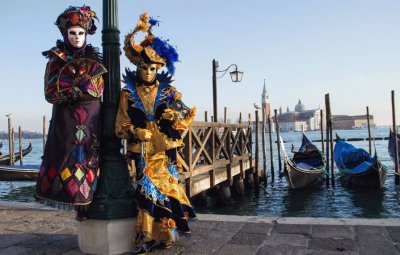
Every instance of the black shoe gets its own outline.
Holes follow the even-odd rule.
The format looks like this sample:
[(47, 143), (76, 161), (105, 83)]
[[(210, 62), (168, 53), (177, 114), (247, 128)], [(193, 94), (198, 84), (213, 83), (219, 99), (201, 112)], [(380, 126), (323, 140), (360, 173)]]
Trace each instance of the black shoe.
[(144, 237), (144, 234), (141, 232), (136, 234), (135, 242), (135, 246), (139, 246), (139, 244), (143, 241)]
[(146, 254), (150, 252), (151, 252), (151, 251), (156, 245), (157, 241), (156, 240), (152, 240), (150, 241), (144, 242), (142, 246), (136, 251), (132, 254), (138, 254), (136, 255), (142, 254)]
[(172, 247), (172, 242), (162, 241), (161, 240), (158, 246), (158, 248), (163, 249), (168, 249)]
[(75, 219), (75, 220), (79, 221), (83, 221), (89, 218), (88, 215), (88, 213), (84, 211), (77, 211), (77, 213)]

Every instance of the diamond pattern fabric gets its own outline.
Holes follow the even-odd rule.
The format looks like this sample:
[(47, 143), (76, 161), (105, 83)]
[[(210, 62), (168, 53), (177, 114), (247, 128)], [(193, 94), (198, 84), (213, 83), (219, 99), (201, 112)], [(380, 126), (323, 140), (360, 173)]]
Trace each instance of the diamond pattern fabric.
[(81, 181), (84, 176), (84, 175), (83, 171), (79, 168), (78, 168), (75, 173), (76, 174), (74, 174), (79, 181)]
[(60, 175), (63, 181), (64, 181), (70, 177), (72, 175), (71, 172), (67, 166), (66, 168), (65, 168), (61, 171)]

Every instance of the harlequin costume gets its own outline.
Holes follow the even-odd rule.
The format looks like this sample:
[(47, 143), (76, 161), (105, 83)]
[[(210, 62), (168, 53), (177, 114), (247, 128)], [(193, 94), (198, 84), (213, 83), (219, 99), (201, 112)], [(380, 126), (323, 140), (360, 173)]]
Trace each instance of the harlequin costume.
[(67, 34), (70, 28), (83, 28), (86, 34), (94, 34), (96, 29), (94, 22), (96, 15), (88, 6), (81, 7), (70, 7), (57, 17), (56, 24), (65, 40), (58, 40), (56, 47), (42, 53), (48, 60), (45, 76), (44, 87), (45, 99), (53, 105), (52, 116), (50, 123), (42, 164), (40, 169), (36, 187), (36, 197), (37, 201), (62, 209), (83, 208), (91, 202), (96, 185), (98, 173), (100, 98), (103, 92), (104, 86), (102, 75), (106, 70), (101, 62), (101, 56), (97, 48), (86, 44), (86, 38), (83, 46), (79, 48), (72, 46)]
[[(171, 76), (174, 72), (174, 63), (179, 59), (176, 50), (165, 41), (153, 35), (151, 28), (159, 22), (149, 18), (148, 13), (143, 13), (135, 29), (125, 37), (124, 50), (129, 60), (138, 67), (136, 71), (127, 70), (123, 78), (126, 85), (121, 91), (119, 107), (116, 122), (116, 136), (128, 140), (128, 157), (134, 160), (137, 173), (137, 184), (136, 195), (138, 206), (138, 214), (136, 230), (137, 236), (136, 243), (137, 247), (144, 241), (137, 254), (146, 254), (159, 240), (164, 249), (170, 247), (179, 234), (190, 234), (188, 221), (196, 217), (193, 209), (180, 181), (180, 174), (181, 168), (177, 159), (177, 150), (184, 146), (180, 133), (181, 130), (185, 130), (192, 122), (195, 115), (195, 108), (190, 109), (181, 101), (181, 95), (171, 84)], [(140, 31), (147, 33), (146, 37), (139, 45), (135, 44), (134, 37)], [(155, 75), (146, 80), (144, 73), (147, 67)], [(168, 72), (157, 73), (158, 69), (166, 65)]]

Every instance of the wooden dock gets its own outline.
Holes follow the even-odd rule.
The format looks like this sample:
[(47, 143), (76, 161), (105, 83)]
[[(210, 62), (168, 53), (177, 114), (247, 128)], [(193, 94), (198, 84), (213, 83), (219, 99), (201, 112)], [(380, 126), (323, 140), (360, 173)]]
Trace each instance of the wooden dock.
[(227, 183), (231, 187), (234, 181), (243, 181), (250, 173), (254, 176), (259, 176), (259, 171), (255, 171), (255, 159), (253, 154), (252, 139), (252, 129), (251, 124), (234, 124), (207, 122), (195, 122), (182, 134), (185, 144), (185, 146), (178, 155), (178, 159), (181, 163), (184, 171), (183, 178), (185, 181), (187, 196), (192, 197), (217, 185), (223, 183)]

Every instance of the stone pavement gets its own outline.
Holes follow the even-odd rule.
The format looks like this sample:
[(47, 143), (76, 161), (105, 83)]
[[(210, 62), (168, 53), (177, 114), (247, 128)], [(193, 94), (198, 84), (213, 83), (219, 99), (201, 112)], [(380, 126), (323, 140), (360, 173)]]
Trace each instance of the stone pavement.
[[(201, 214), (198, 221), (191, 223), (192, 239), (181, 238), (170, 250), (154, 250), (152, 254), (284, 254), (334, 254), (391, 255), (400, 254), (400, 219), (337, 219), (315, 218), (271, 218), (247, 216), (208, 215)], [(69, 255), (82, 254), (79, 250), (78, 246), (74, 213), (53, 210), (41, 205), (26, 203), (13, 203), (0, 201), (0, 254), (10, 255), (19, 254), (62, 254)]]

